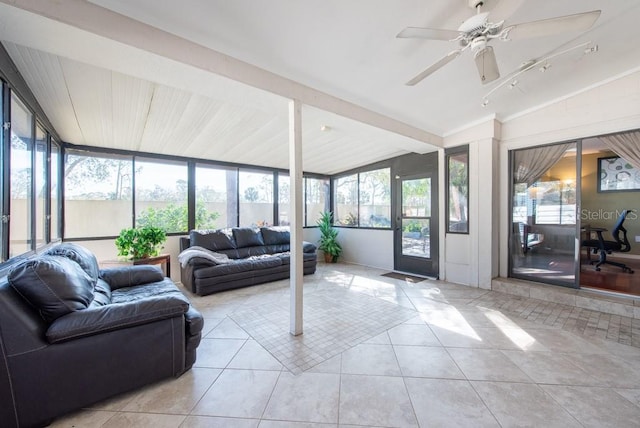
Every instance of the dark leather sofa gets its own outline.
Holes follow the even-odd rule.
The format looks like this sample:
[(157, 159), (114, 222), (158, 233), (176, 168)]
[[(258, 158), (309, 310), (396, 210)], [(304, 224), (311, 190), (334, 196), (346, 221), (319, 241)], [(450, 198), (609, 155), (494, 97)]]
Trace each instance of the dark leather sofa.
[(157, 266), (142, 265), (100, 270), (93, 254), (80, 246), (64, 243), (15, 266), (9, 274), (0, 279), (0, 427), (32, 427), (45, 426), (58, 416), (113, 396), (165, 378), (176, 377), (191, 368), (196, 358), (196, 349), (200, 342), (203, 319), (172, 281), (165, 277)]
[[(199, 295), (205, 295), (220, 291), (253, 285), (288, 278), (290, 273), (290, 233), (287, 227), (264, 227), (260, 228), (239, 227), (219, 230), (192, 230), (188, 238), (181, 238), (181, 281), (186, 288)], [(315, 273), (317, 262), (317, 246), (308, 242), (303, 242), (303, 273), (306, 275)], [(190, 257), (185, 257), (190, 249), (198, 249), (202, 256), (195, 251), (191, 251)]]

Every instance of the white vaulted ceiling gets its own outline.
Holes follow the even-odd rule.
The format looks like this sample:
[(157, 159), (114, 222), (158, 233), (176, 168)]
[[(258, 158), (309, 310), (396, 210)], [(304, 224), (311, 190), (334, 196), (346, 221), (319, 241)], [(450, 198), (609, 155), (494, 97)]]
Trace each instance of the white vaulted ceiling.
[[(303, 99), (303, 163), (305, 171), (330, 174), (410, 152), (423, 153), (438, 149), (443, 137), (476, 122), (494, 118), (502, 120), (640, 68), (640, 3), (636, 0), (525, 1), (508, 20), (513, 23), (599, 9), (603, 12), (592, 29), (582, 34), (567, 34), (493, 44), (503, 76), (521, 63), (562, 45), (569, 47), (589, 41), (599, 45), (598, 53), (586, 56), (580, 51), (559, 58), (545, 74), (533, 71), (521, 76), (517, 90), (497, 89), (486, 108), (480, 103), (492, 86), (480, 84), (471, 56), (463, 55), (413, 88), (403, 85), (407, 80), (456, 47), (441, 41), (395, 39), (395, 35), (406, 26), (455, 28), (474, 13), (465, 0), (354, 1), (238, 0), (192, 0), (179, 2), (168, 0), (65, 0), (42, 3), (18, 0), (0, 0), (0, 39), (63, 141), (75, 144), (176, 155), (288, 169), (288, 101), (291, 96)], [(497, 0), (487, 0), (484, 7), (489, 12)]]

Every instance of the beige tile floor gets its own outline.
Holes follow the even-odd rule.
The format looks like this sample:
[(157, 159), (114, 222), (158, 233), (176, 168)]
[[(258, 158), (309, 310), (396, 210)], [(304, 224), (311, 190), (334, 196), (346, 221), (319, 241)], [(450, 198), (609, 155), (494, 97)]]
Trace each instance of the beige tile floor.
[(320, 265), (315, 275), (305, 277), (305, 295), (310, 300), (315, 293), (368, 301), (371, 297), (415, 312), (415, 316), (328, 358), (301, 373), (293, 374), (233, 320), (233, 315), (252, 308), (288, 302), (288, 280), (202, 297), (192, 296), (193, 303), (205, 315), (205, 330), (195, 366), (184, 375), (115, 398), (54, 421), (54, 427), (258, 427), (262, 428), (315, 427), (482, 427), (486, 426), (603, 427), (640, 427), (640, 350), (588, 329), (564, 329), (565, 324), (545, 322), (546, 318), (526, 319), (515, 308), (537, 305), (533, 300), (436, 281), (409, 283), (380, 276), (381, 270), (345, 264)]

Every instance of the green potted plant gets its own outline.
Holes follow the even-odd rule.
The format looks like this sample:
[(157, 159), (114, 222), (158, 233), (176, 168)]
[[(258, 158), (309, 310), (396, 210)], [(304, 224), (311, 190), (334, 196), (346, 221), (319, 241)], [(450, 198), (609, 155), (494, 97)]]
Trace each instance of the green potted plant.
[(143, 226), (145, 227), (123, 229), (115, 240), (115, 244), (118, 250), (118, 256), (123, 256), (134, 259), (140, 259), (157, 256), (163, 244), (166, 240), (166, 235), (165, 231), (159, 228), (151, 226)]
[(322, 212), (317, 222), (320, 232), (319, 249), (324, 252), (325, 262), (329, 263), (330, 262), (334, 263), (337, 262), (338, 257), (342, 252), (342, 248), (337, 239), (338, 231), (333, 227), (332, 220), (332, 212), (328, 211), (326, 212)]

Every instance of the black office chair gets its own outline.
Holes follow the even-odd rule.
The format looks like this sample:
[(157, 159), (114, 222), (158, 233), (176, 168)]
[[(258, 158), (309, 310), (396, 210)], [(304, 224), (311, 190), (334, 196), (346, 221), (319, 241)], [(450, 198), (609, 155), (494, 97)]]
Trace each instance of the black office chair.
[[(606, 255), (615, 252), (629, 252), (631, 247), (627, 237), (627, 231), (623, 225), (627, 215), (634, 210), (623, 210), (618, 219), (611, 233), (615, 241), (605, 240), (602, 234), (605, 229), (593, 228), (591, 230), (597, 232), (597, 239), (588, 239), (583, 241), (581, 245), (592, 248), (594, 254), (599, 253), (599, 259), (595, 266), (595, 271), (601, 271), (600, 266), (605, 263), (617, 266), (623, 269), (624, 272), (633, 273), (633, 270), (624, 264), (619, 262), (607, 261)], [(620, 236), (620, 231), (623, 235), (621, 240)]]

